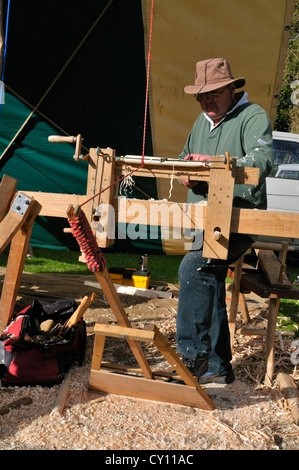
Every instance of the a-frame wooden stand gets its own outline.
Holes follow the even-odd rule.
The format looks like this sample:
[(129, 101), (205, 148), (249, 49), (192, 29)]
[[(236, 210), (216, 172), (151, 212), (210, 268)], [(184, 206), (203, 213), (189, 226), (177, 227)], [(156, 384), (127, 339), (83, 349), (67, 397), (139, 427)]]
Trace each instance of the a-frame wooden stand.
[[(91, 368), (89, 385), (91, 389), (111, 393), (138, 398), (197, 407), (202, 409), (211, 410), (215, 408), (213, 402), (190, 372), (181, 361), (178, 356), (155, 325), (150, 329), (143, 330), (132, 328), (97, 324), (95, 327), (95, 342), (93, 359)], [(125, 337), (128, 341), (137, 341), (150, 342), (154, 344), (176, 371), (177, 376), (182, 382), (182, 384), (168, 382), (163, 379), (163, 376), (168, 377), (167, 373), (163, 371), (152, 371), (152, 378), (148, 379), (140, 376), (140, 369), (122, 367), (112, 363), (101, 363), (101, 356), (103, 352), (105, 339), (106, 336), (116, 337), (121, 338)], [(109, 368), (110, 371), (105, 370), (101, 367)]]
[[(124, 326), (114, 326), (103, 324), (95, 324), (95, 340), (89, 385), (91, 389), (120, 395), (197, 407), (202, 409), (211, 410), (215, 408), (211, 399), (183, 363), (179, 357), (155, 325), (150, 325), (148, 329), (143, 330), (132, 328), (113, 284), (106, 269), (103, 273), (96, 273), (97, 280), (100, 284), (105, 295), (111, 306), (119, 324)], [(102, 359), (106, 336), (126, 339), (141, 369), (131, 369), (110, 363), (102, 363)], [(163, 380), (163, 376), (168, 377), (172, 375), (163, 371), (152, 371), (148, 362), (141, 348), (140, 342), (149, 342), (153, 343), (172, 367), (184, 384), (173, 383)]]
[(35, 200), (20, 192), (15, 192), (18, 181), (4, 174), (0, 186), (0, 254), (11, 242), (0, 302), (0, 336), (13, 314), (18, 291), (31, 235), (34, 221), (41, 209), (41, 205)]
[[(118, 294), (106, 268), (102, 271), (94, 273), (111, 308), (119, 325), (115, 326), (103, 324), (96, 324), (94, 329), (95, 338), (89, 384), (90, 389), (110, 393), (140, 398), (192, 406), (210, 410), (214, 410), (214, 405), (211, 399), (183, 363), (155, 325), (148, 330), (136, 329), (132, 327)], [(102, 371), (102, 360), (106, 336), (126, 338), (132, 352), (140, 368), (133, 371), (127, 368), (105, 363), (105, 368), (109, 367), (110, 371)], [(171, 374), (163, 371), (153, 372), (147, 360), (141, 345), (142, 341), (151, 342), (156, 346), (175, 371), (177, 375), (186, 385), (183, 385), (162, 380), (163, 375), (170, 378)], [(68, 210), (68, 215), (76, 213), (71, 205)], [(121, 368), (123, 373), (120, 373)]]

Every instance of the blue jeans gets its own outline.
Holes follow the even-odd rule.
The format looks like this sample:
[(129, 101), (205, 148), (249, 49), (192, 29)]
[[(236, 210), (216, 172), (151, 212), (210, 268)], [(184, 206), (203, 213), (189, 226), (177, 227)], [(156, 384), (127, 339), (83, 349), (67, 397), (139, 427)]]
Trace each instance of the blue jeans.
[(209, 357), (209, 371), (218, 374), (227, 374), (232, 370), (230, 362), (232, 358), (231, 354), (230, 339), (226, 307), (226, 298), (225, 281), (229, 265), (237, 260), (251, 245), (253, 241), (249, 236), (240, 234), (231, 234), (230, 238), (228, 260), (202, 258), (202, 247), (191, 251), (183, 257), (179, 270), (179, 278), (180, 286), (177, 316), (177, 349), (184, 357), (193, 360), (198, 356)]

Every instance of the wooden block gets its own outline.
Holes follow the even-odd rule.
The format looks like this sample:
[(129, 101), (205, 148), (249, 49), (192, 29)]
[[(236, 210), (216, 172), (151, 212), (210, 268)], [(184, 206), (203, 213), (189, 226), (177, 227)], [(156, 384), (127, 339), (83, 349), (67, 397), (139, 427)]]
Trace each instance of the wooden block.
[[(109, 304), (112, 309), (117, 321), (120, 326), (131, 327), (131, 324), (129, 320), (113, 283), (106, 268), (103, 272), (96, 272), (95, 275), (98, 281), (101, 286), (107, 300)], [(142, 370), (145, 377), (152, 379), (153, 375), (144, 353), (139, 342), (128, 338), (127, 340), (130, 347), (138, 363)]]
[[(146, 161), (144, 166), (140, 168), (141, 158), (140, 161), (136, 161), (136, 163), (127, 163), (126, 161), (116, 160), (115, 165), (116, 172), (118, 176), (124, 175), (132, 171), (138, 170), (138, 176), (168, 179), (187, 179), (191, 181), (209, 181), (210, 177), (210, 166), (197, 166), (195, 165), (191, 167), (183, 160), (177, 160), (163, 161), (163, 165), (159, 162), (148, 165)], [(257, 185), (259, 181), (259, 169), (254, 167), (236, 167), (236, 184), (246, 184)], [(225, 169), (222, 165), (219, 169)], [(217, 157), (212, 157), (213, 161)], [(220, 157), (222, 162), (224, 157)]]
[[(104, 248), (114, 243), (114, 240), (109, 239), (110, 226), (114, 227), (115, 219), (112, 204), (112, 200), (114, 192), (117, 187), (113, 185), (115, 180), (114, 169), (114, 159), (108, 157), (113, 157), (115, 154), (115, 150), (111, 149), (104, 149), (102, 150), (105, 156), (99, 155), (97, 149), (90, 149), (88, 178), (87, 191), (87, 199), (94, 196), (99, 193), (99, 195), (86, 204), (85, 211), (87, 219), (91, 222), (94, 220), (94, 214), (98, 207), (100, 207), (101, 216), (99, 218), (99, 223), (101, 226), (101, 231), (97, 230), (95, 232), (97, 242), (100, 247)], [(103, 217), (104, 211), (105, 213), (105, 217)]]
[[(284, 266), (280, 262), (273, 251), (269, 250), (258, 250), (257, 252), (259, 264), (263, 271), (269, 285), (273, 287), (284, 288), (290, 289), (292, 287), (290, 282), (287, 276), (282, 272), (282, 267), (284, 271)], [(281, 276), (282, 280), (279, 280)]]
[(163, 355), (168, 362), (174, 368), (176, 372), (182, 379), (187, 385), (201, 388), (199, 385), (197, 380), (190, 372), (173, 349), (168, 343), (164, 336), (161, 333), (155, 325), (151, 325), (152, 330), (155, 334), (154, 340), (154, 344)]
[(133, 328), (123, 327), (111, 325), (97, 323), (94, 328), (95, 335), (101, 335), (118, 338), (122, 337), (125, 338), (132, 339), (138, 341), (146, 341), (144, 342), (154, 341), (155, 336), (155, 332)]
[(224, 165), (223, 161), (223, 157), (213, 157), (215, 161), (211, 163), (211, 168), (209, 188), (207, 204), (207, 210), (205, 230), (203, 250), (203, 257), (210, 258), (227, 259), (231, 224), (233, 197), (235, 178), (235, 159), (232, 160), (229, 169), (219, 169), (219, 166)]
[(213, 402), (203, 389), (199, 390), (194, 387), (155, 380), (150, 381), (142, 377), (138, 377), (125, 375), (103, 371), (92, 370), (90, 374), (89, 389), (94, 390), (142, 399), (178, 404), (186, 406), (192, 406), (211, 411), (215, 408)]
[(4, 174), (1, 181), (0, 188), (0, 221), (2, 220), (5, 214), (8, 210), (10, 204), (15, 192), (17, 184), (17, 180), (5, 174)]

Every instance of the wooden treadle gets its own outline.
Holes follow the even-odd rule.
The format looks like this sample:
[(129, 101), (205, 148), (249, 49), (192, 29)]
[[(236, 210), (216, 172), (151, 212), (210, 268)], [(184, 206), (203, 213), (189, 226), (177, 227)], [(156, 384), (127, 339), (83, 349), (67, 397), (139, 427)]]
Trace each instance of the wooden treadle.
[[(215, 407), (211, 399), (186, 367), (155, 325), (150, 325), (146, 330), (142, 330), (129, 327), (125, 327), (97, 324), (95, 327), (95, 341), (92, 365), (90, 375), (89, 385), (90, 389), (110, 393), (144, 399), (147, 399), (196, 407), (212, 411)], [(110, 363), (105, 363), (105, 368), (113, 369), (113, 372), (101, 369), (104, 346), (106, 335), (117, 338), (124, 337), (129, 341), (139, 341), (152, 342), (159, 350), (185, 384), (181, 384), (173, 383), (162, 380), (163, 374), (161, 371), (155, 372), (155, 379), (149, 380), (139, 375), (134, 371), (134, 375), (128, 373), (128, 368), (123, 368), (127, 373), (120, 373), (121, 366)], [(160, 380), (156, 378), (160, 376)]]

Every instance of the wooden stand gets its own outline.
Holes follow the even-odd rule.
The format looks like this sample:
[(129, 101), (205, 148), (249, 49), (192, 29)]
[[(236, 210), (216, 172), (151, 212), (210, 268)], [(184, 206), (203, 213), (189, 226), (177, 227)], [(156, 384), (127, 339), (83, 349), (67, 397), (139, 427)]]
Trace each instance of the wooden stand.
[(0, 186), (0, 254), (11, 243), (0, 303), (0, 335), (8, 323), (13, 314), (16, 300), (30, 239), (34, 221), (41, 209), (41, 205), (35, 200), (20, 192), (15, 193), (15, 189), (18, 181), (4, 174)]
[[(231, 344), (233, 344), (235, 332), (236, 319), (239, 300), (241, 300), (241, 310), (245, 321), (250, 321), (244, 297), (246, 293), (253, 292), (263, 298), (269, 298), (269, 303), (268, 324), (266, 330), (262, 330), (247, 328), (241, 328), (237, 333), (248, 335), (259, 335), (266, 336), (266, 360), (265, 383), (269, 385), (271, 384), (274, 372), (274, 340), (280, 300), (281, 298), (290, 299), (299, 299), (299, 290), (291, 286), (290, 282), (285, 273), (286, 267), (285, 263), (288, 249), (288, 243), (282, 242), (280, 254), (278, 259), (272, 250), (261, 249), (256, 250), (258, 258), (258, 269), (253, 268), (247, 271), (243, 270), (243, 257), (239, 259), (235, 265), (234, 280), (234, 285), (232, 293), (231, 305), (229, 313), (229, 324), (231, 340)], [(244, 312), (244, 305), (246, 310)]]
[[(94, 329), (95, 339), (89, 385), (91, 389), (111, 393), (136, 397), (200, 407), (200, 408), (212, 410), (214, 406), (212, 401), (200, 386), (197, 380), (193, 376), (167, 342), (163, 336), (155, 326), (148, 330), (133, 329), (106, 267), (103, 271), (94, 273), (119, 325), (118, 327), (113, 326), (96, 324)], [(101, 370), (102, 360), (106, 336), (110, 336), (126, 338), (129, 346), (140, 368), (138, 372), (143, 374), (143, 377), (125, 374), (117, 374)], [(186, 385), (175, 384), (168, 382), (157, 381), (141, 346), (140, 341), (152, 341), (168, 361)], [(80, 214), (80, 208), (74, 210), (73, 206), (69, 206), (67, 214), (70, 219)], [(115, 365), (110, 364), (110, 368), (115, 369)], [(91, 245), (93, 241), (89, 239)], [(88, 229), (88, 237), (90, 233)]]
[[(89, 385), (90, 389), (100, 391), (138, 398), (197, 407), (202, 409), (211, 410), (215, 408), (213, 402), (205, 392), (196, 379), (181, 361), (179, 357), (167, 342), (156, 326), (152, 325), (149, 329), (143, 330), (131, 328), (97, 324), (95, 327), (95, 343)], [(150, 379), (139, 376), (143, 369), (134, 369), (111, 363), (102, 363), (102, 359), (105, 341), (106, 336), (121, 338), (126, 338), (129, 343), (138, 341), (150, 342), (155, 345), (175, 370), (178, 378), (182, 380), (186, 385), (168, 382), (162, 379), (163, 376), (168, 377), (172, 377), (171, 373), (161, 371), (151, 372), (152, 378)], [(109, 368), (111, 371), (103, 371), (101, 367)], [(144, 366), (144, 362), (140, 365)]]
[[(114, 327), (107, 325), (95, 324), (95, 339), (89, 385), (90, 389), (116, 394), (192, 406), (210, 410), (214, 409), (213, 402), (200, 386), (197, 381), (181, 361), (175, 352), (167, 343), (165, 339), (155, 326), (150, 330), (133, 329), (107, 270), (105, 268), (104, 272), (94, 273), (112, 310), (120, 327)], [(106, 336), (125, 337), (136, 360), (140, 367), (139, 371), (144, 377), (105, 371), (101, 370), (102, 360)], [(177, 373), (187, 385), (182, 385), (159, 381), (155, 379), (155, 374), (150, 367), (141, 346), (140, 341), (150, 341), (155, 344)], [(104, 364), (113, 369), (120, 368), (112, 364)]]

